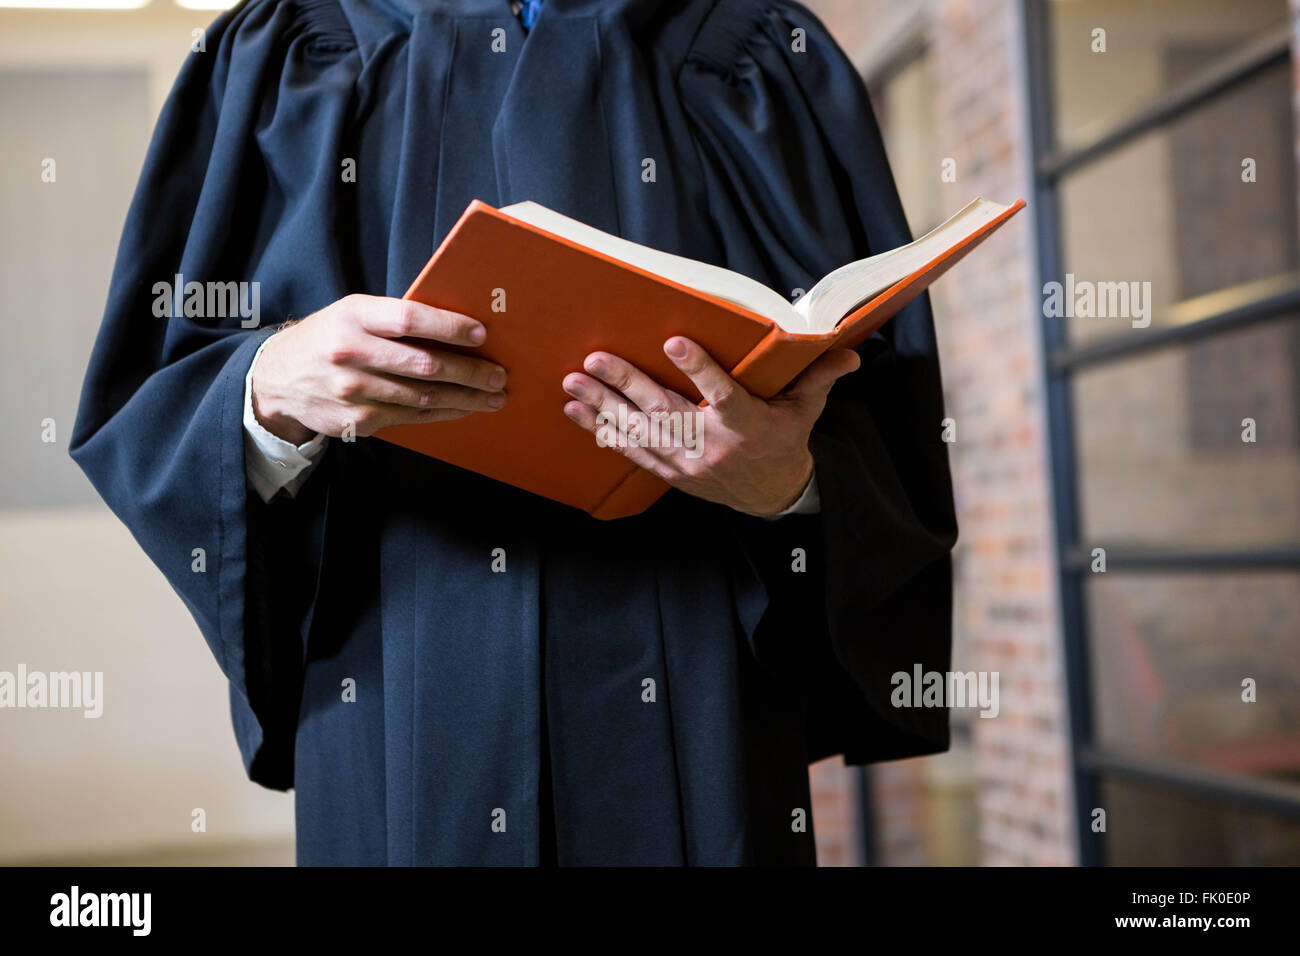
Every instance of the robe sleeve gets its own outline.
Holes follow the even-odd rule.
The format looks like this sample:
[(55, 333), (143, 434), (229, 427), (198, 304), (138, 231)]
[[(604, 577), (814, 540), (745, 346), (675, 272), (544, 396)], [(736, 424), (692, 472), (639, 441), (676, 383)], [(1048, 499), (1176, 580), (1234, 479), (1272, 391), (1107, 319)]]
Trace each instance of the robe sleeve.
[[(760, 662), (796, 667), (807, 679), (807, 736), (811, 759), (842, 752), (852, 764), (946, 750), (949, 714), (945, 708), (895, 707), (893, 675), (948, 671), (951, 651), (951, 550), (957, 534), (946, 446), (940, 438), (944, 403), (929, 298), (922, 296), (858, 349), (863, 367), (837, 382), (811, 437), (822, 513), (764, 522), (738, 516), (735, 521), (748, 568), (738, 586), (738, 613)], [(701, 169), (704, 193), (728, 266), (784, 291), (811, 285), (839, 265), (902, 245), (910, 237), (874, 115), (862, 79), (819, 21), (799, 4), (777, 0), (720, 0), (697, 36), (678, 78)], [(806, 553), (807, 571), (795, 571), (797, 547)]]
[[(315, 88), (315, 77), (340, 55), (338, 37), (315, 29), (303, 6), (252, 0), (217, 18), (203, 36), (203, 49), (191, 52), (161, 113), (122, 234), (105, 312), (85, 378), (70, 454), (186, 604), (229, 681), (233, 723), (246, 770), (252, 779), (273, 788), (290, 788), (305, 642), (318, 579), (328, 477), (317, 474), (295, 501), (264, 503), (246, 487), (242, 419), (245, 377), (254, 354), (273, 326), (306, 311), (301, 291), (312, 278), (310, 268), (288, 268), (294, 257), (309, 263), (316, 251), (284, 234), (300, 208), (288, 189), (278, 184), (267, 155), (287, 140)], [(230, 310), (230, 299), (201, 296), (205, 305), (186, 316), (184, 291), (179, 315), (160, 283), (186, 290), (191, 282), (226, 291), (225, 283), (243, 283), (241, 306), (258, 302), (259, 327), (252, 327), (252, 309)]]

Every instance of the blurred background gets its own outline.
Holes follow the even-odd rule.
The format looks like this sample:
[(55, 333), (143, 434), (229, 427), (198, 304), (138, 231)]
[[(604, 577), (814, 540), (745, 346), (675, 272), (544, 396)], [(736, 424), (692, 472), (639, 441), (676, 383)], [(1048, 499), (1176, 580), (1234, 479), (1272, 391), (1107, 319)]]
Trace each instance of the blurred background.
[[(951, 753), (859, 770), (829, 760), (814, 767), (814, 821), (822, 865), (1300, 864), (1300, 290), (1296, 68), (1300, 16), (1283, 0), (817, 0), (811, 3), (867, 80), (913, 232), (925, 232), (977, 195), (1031, 207), (934, 289), (961, 535), (956, 555), (955, 669), (999, 672), (1002, 707), (996, 719), (957, 709)], [(0, 711), (0, 862), (292, 864), (292, 797), (246, 783), (230, 727), (225, 683), (185, 609), (66, 455), (80, 384), (101, 314), (118, 236), (155, 117), (197, 30), (215, 15), (162, 0), (0, 0), (0, 316), (9, 337), (0, 359), (0, 409), (7, 434), (0, 463), (0, 669), (104, 671), (107, 706), (97, 721), (74, 710)], [(1042, 285), (1070, 274), (1086, 282), (1151, 282), (1151, 326), (1136, 329), (1127, 318), (1045, 318)], [(58, 188), (40, 188), (45, 159), (56, 160)], [(53, 419), (55, 441), (34, 441)], [(201, 807), (207, 830), (190, 825)]]

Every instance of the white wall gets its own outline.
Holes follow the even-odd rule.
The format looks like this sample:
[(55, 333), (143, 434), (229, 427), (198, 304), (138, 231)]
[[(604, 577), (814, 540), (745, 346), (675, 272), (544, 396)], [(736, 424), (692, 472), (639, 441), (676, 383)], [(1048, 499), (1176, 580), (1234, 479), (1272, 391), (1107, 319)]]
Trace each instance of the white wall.
[[(264, 790), (246, 780), (231, 730), (225, 681), (186, 610), (126, 531), (98, 500), (66, 454), (78, 392), (103, 307), (117, 239), (155, 118), (189, 47), (192, 30), (210, 23), (213, 13), (186, 11), (158, 0), (141, 11), (0, 11), (0, 224), (0, 321), (7, 334), (0, 367), (0, 671), (103, 671), (104, 716), (86, 720), (78, 710), (0, 710), (0, 861), (292, 863), (292, 796)], [(55, 158), (58, 180), (41, 182), (41, 161)], [(41, 442), (41, 420), (54, 418), (57, 441)], [(191, 831), (192, 810), (206, 811), (206, 833)]]
[[(282, 848), (282, 862), (291, 862), (292, 798), (247, 782), (230, 726), (226, 683), (186, 609), (120, 523), (103, 507), (13, 510), (0, 513), (0, 669), (14, 672), (21, 662), (31, 671), (103, 671), (103, 713), (96, 719), (70, 709), (0, 709), (0, 764), (4, 769), (0, 800), (0, 859), (123, 857), (168, 848), (197, 857), (228, 844), (263, 840)], [(191, 832), (192, 810), (206, 811), (206, 833)]]

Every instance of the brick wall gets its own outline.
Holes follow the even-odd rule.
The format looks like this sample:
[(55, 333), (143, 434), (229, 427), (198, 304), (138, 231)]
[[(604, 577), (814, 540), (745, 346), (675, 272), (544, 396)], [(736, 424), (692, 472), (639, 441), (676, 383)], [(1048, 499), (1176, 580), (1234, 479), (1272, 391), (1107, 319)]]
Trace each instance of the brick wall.
[[(950, 414), (958, 432), (951, 450), (961, 535), (956, 555), (955, 668), (999, 673), (1002, 713), (992, 721), (956, 711), (952, 753), (870, 770), (875, 857), (882, 863), (1062, 864), (1076, 860), (1051, 516), (1033, 220), (1026, 214), (938, 284), (933, 295)], [(1255, 546), (1295, 541), (1300, 526), (1300, 404), (1296, 403), (1300, 333), (1290, 318), (1084, 370), (1073, 381), (1079, 490), (1085, 541), (1109, 545)], [(1175, 304), (1234, 284), (1272, 277), (1300, 266), (1291, 200), (1300, 153), (1300, 69), (1270, 69), (1065, 178), (1059, 193), (1066, 268), (1083, 279), (1150, 281), (1155, 326), (1177, 319)], [(1107, 745), (1241, 774), (1293, 771), (1300, 737), (1294, 707), (1300, 672), (1295, 646), (1300, 592), (1293, 572), (1240, 575), (1098, 574), (1086, 581), (1096, 732)], [(1020, 0), (808, 0), (869, 79), (912, 229), (924, 231), (976, 195), (1004, 201), (1031, 194)], [(1070, 143), (1132, 111), (1280, 21), (1282, 0), (1166, 0), (1139, 5), (1120, 0), (1054, 4), (1051, 37), (1059, 137)], [(1114, 861), (1238, 862), (1295, 860), (1300, 834), (1254, 816), (1235, 823), (1222, 807), (1111, 782), (1099, 798), (1117, 826), (1107, 852)], [(1072, 342), (1130, 334), (1127, 321), (1075, 318), (1068, 325)], [(1267, 674), (1275, 695), (1245, 708), (1231, 691), (1244, 675)], [(837, 770), (818, 767), (818, 800), (830, 803)], [(1094, 27), (1106, 27), (1112, 48), (1099, 57), (1087, 41)], [(1300, 0), (1289, 0), (1293, 50), (1300, 50)], [(1259, 181), (1238, 181), (1243, 155), (1258, 161)], [(1245, 416), (1257, 422), (1257, 440), (1243, 445), (1240, 432)], [(944, 160), (955, 162), (956, 182), (940, 180)], [(818, 839), (836, 839), (831, 814)]]
[(856, 769), (844, 767), (841, 757), (822, 761), (812, 767), (810, 772), (814, 818), (813, 822), (818, 861), (819, 866), (862, 866), (861, 839), (859, 824), (861, 798)]
[[(1075, 859), (1065, 699), (1057, 615), (1032, 220), (1026, 213), (939, 283), (933, 294), (949, 414), (956, 422), (956, 442), (950, 447), (961, 535), (956, 555), (955, 668), (1000, 672), (1001, 712), (994, 720), (956, 714), (958, 753), (880, 766), (871, 770), (875, 842), (880, 863), (1068, 864)], [(910, 26), (924, 35), (933, 99), (933, 182), (944, 216), (977, 195), (1001, 201), (1030, 196), (1023, 48), (1018, 4), (1002, 0), (936, 0), (931, 3), (816, 1), (809, 3), (859, 65), (880, 62), (889, 52), (878, 47)], [(965, 859), (960, 830), (977, 830), (976, 859)], [(833, 768), (818, 768), (820, 798), (826, 801)], [(956, 182), (940, 181), (943, 159), (955, 160)], [(815, 799), (815, 824), (828, 841)]]

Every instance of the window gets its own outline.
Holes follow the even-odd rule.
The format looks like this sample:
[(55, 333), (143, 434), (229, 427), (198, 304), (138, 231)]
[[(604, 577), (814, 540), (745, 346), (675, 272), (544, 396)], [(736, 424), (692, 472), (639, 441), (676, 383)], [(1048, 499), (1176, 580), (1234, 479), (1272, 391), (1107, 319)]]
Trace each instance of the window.
[[(1043, 282), (1061, 284), (1056, 307), (1043, 295), (1049, 408), (1082, 861), (1118, 864), (1300, 863), (1300, 322), (1300, 267), (1289, 11), (1286, 0), (1146, 0), (1025, 0), (1035, 154), (1035, 213), (1040, 233)], [(1095, 832), (1094, 807), (1106, 811), (1105, 832)]]

